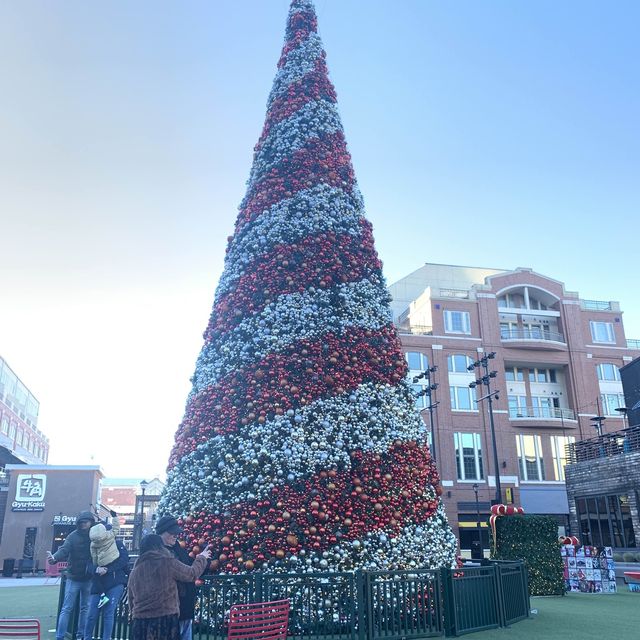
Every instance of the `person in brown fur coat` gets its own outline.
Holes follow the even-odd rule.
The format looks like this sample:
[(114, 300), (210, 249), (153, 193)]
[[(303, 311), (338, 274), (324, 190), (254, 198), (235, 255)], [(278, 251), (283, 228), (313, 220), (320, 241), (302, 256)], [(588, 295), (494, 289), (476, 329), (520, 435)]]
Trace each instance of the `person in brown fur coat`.
[(151, 534), (144, 537), (140, 546), (140, 555), (129, 577), (128, 590), (128, 602), (133, 622), (131, 640), (179, 640), (179, 602), (177, 581), (185, 582), (194, 581), (202, 574), (211, 556), (210, 550), (206, 548), (196, 556), (192, 566), (183, 564), (169, 553), (159, 535)]

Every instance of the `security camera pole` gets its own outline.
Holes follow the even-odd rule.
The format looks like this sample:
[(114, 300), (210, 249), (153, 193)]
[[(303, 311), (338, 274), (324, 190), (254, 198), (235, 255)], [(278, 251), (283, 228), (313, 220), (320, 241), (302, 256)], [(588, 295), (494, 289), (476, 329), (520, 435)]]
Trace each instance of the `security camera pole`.
[(496, 494), (492, 504), (502, 504), (502, 498), (499, 463), (498, 459), (496, 439), (492, 402), (499, 399), (499, 391), (491, 391), (490, 380), (496, 377), (497, 371), (489, 371), (489, 366), (488, 361), (495, 358), (495, 352), (491, 352), (467, 367), (469, 371), (473, 371), (477, 369), (481, 369), (480, 373), (484, 374), (475, 381), (469, 384), (470, 388), (486, 386), (487, 392), (485, 395), (475, 400), (476, 404), (488, 399), (489, 407), (489, 414), (492, 443), (496, 485)]

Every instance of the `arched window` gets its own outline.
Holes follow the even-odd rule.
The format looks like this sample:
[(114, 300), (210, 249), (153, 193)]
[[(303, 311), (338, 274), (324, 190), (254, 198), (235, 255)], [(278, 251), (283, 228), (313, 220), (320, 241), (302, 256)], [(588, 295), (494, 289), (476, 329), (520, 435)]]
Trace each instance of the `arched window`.
[(473, 364), (473, 360), (468, 356), (464, 354), (453, 354), (448, 356), (448, 371), (455, 373), (468, 373), (468, 367)]
[(597, 371), (598, 379), (602, 381), (620, 381), (620, 375), (618, 367), (614, 364), (610, 363), (602, 363), (597, 365)]

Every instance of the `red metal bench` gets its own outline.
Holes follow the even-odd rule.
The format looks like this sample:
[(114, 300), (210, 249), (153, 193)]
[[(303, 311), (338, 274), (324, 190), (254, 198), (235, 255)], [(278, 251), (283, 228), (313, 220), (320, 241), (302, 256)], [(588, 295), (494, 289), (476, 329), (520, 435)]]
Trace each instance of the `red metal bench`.
[(230, 612), (228, 635), (228, 640), (251, 640), (255, 639), (266, 640), (286, 640), (290, 605), (289, 600), (274, 601), (232, 606)]
[(26, 640), (41, 640), (40, 622), (36, 619), (16, 618), (0, 618), (0, 638)]

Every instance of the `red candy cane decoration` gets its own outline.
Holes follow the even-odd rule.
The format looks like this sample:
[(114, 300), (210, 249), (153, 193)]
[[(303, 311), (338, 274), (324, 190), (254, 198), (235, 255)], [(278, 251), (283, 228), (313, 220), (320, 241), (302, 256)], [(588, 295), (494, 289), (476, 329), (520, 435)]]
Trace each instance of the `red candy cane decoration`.
[(512, 505), (498, 504), (491, 507), (491, 515), (489, 519), (489, 523), (491, 528), (493, 539), (493, 553), (496, 554), (496, 526), (495, 524), (498, 517), (509, 515), (520, 515), (525, 513), (523, 507), (516, 507)]

